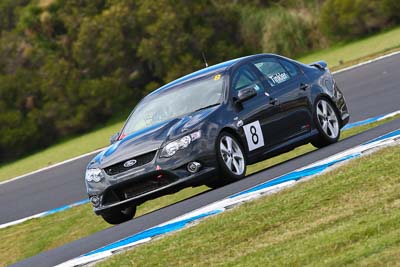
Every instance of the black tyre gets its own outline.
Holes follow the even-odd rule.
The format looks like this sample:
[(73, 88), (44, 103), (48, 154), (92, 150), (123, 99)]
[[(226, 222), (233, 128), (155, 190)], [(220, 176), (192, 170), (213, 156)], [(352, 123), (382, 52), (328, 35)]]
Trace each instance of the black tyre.
[(319, 98), (316, 102), (314, 109), (314, 122), (319, 133), (318, 136), (311, 141), (312, 145), (318, 148), (322, 148), (323, 147), (331, 144), (337, 142), (340, 136), (340, 123), (338, 113), (335, 107), (331, 103), (331, 102), (324, 98)]
[(113, 225), (118, 224), (131, 220), (134, 216), (136, 212), (136, 206), (134, 207), (130, 207), (122, 210), (116, 209), (108, 211), (105, 212), (101, 214), (102, 218), (108, 223)]
[(240, 143), (235, 136), (227, 132), (222, 132), (219, 137), (217, 143), (216, 147), (217, 159), (219, 165), (220, 173), (220, 178), (213, 183), (218, 186), (239, 180), (245, 177), (246, 170), (247, 166), (243, 147)]

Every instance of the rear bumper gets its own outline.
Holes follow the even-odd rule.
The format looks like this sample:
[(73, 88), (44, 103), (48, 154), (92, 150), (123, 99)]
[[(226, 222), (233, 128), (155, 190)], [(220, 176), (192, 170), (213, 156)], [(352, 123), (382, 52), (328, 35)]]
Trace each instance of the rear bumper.
[(349, 114), (345, 98), (343, 94), (340, 90), (336, 84), (335, 85), (333, 98), (334, 96), (336, 106), (340, 114), (341, 122), (341, 127), (343, 127), (348, 123), (350, 118), (350, 114)]
[(343, 114), (342, 113), (341, 122), (341, 127), (343, 127), (347, 124), (348, 124), (350, 117), (351, 116), (347, 113)]

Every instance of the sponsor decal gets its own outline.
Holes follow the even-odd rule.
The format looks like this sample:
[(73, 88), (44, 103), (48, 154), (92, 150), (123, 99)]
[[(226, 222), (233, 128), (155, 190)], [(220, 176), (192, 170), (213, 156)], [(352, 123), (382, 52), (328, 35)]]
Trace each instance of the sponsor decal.
[(283, 72), (281, 73), (277, 73), (269, 76), (269, 77), (275, 84), (279, 84), (284, 82), (289, 79), (289, 77), (287, 73)]

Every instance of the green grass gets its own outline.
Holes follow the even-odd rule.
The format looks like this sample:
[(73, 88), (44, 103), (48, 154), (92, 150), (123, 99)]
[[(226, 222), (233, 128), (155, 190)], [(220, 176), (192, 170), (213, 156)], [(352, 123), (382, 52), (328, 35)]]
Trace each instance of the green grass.
[[(346, 67), (350, 64), (354, 64), (361, 60), (366, 60), (371, 58), (377, 56), (400, 49), (400, 27), (395, 28), (395, 29), (363, 39), (345, 44), (337, 45), (328, 49), (319, 51), (300, 58), (298, 60), (305, 63), (309, 63), (324, 59), (328, 64), (329, 68), (335, 70), (342, 67)], [(339, 64), (341, 60), (343, 63)]]
[[(4, 229), (0, 229), (0, 235), (2, 238), (0, 245), (0, 262), (0, 266), (8, 265), (37, 254), (89, 235), (109, 227), (101, 218), (94, 215), (90, 203), (42, 218), (31, 220), (18, 225), (9, 227)], [(145, 203), (138, 207), (137, 216), (142, 215), (208, 190), (206, 186), (194, 188), (188, 188), (172, 195), (168, 195)], [(248, 173), (252, 173), (269, 167), (313, 150), (313, 146), (305, 145), (287, 153), (278, 156), (256, 164), (249, 166)], [(376, 126), (383, 124), (400, 117), (400, 115), (382, 121), (344, 131), (341, 138), (346, 138)]]
[[(120, 130), (123, 123), (122, 121), (106, 127), (63, 142), (55, 145), (49, 148), (16, 161), (0, 166), (0, 181), (6, 180), (65, 160), (106, 146), (111, 135)], [(307, 63), (323, 59), (327, 61), (331, 69), (338, 69), (360, 61), (368, 59), (391, 51), (400, 49), (400, 27), (362, 40), (336, 46), (330, 49), (319, 51), (299, 59), (301, 61)], [(344, 64), (340, 65), (338, 60), (342, 60)]]
[(331, 172), (277, 193), (243, 205), (235, 209), (207, 219), (192, 227), (137, 247), (132, 250), (113, 257), (95, 266), (245, 266), (394, 266), (400, 264), (400, 175), (400, 146), (385, 149), (364, 158), (355, 160)]

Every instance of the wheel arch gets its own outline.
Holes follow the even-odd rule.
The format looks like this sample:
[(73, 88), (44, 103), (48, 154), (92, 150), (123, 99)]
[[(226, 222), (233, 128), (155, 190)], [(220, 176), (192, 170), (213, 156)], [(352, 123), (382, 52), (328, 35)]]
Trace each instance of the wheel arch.
[(217, 138), (216, 141), (215, 147), (217, 148), (217, 143), (219, 140), (220, 135), (224, 132), (226, 132), (234, 136), (243, 148), (245, 153), (244, 154), (245, 159), (248, 160), (248, 148), (246, 142), (244, 142), (243, 138), (236, 132), (238, 131), (230, 127), (225, 127), (220, 130)]

